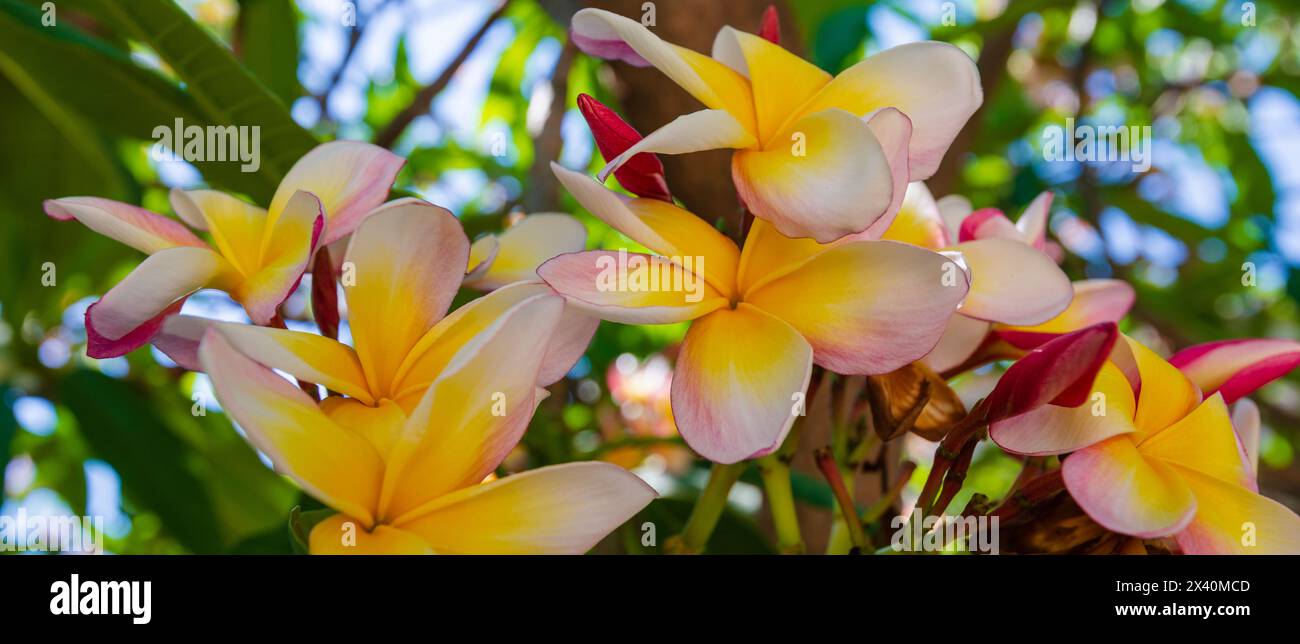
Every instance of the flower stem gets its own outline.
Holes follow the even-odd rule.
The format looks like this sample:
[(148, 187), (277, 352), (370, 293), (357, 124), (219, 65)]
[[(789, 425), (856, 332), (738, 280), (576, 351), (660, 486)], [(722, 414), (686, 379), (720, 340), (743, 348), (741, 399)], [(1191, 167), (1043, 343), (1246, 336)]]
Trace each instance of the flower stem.
[(697, 554), (703, 551), (726, 505), (729, 492), (748, 464), (743, 462), (727, 465), (715, 463), (710, 472), (709, 480), (693, 508), (682, 533), (665, 544), (666, 550), (678, 554)]
[(789, 464), (776, 455), (771, 455), (759, 458), (757, 462), (767, 495), (767, 499), (777, 537), (779, 550), (783, 554), (802, 554), (805, 550), (793, 498)]
[(843, 523), (847, 529), (850, 541), (854, 548), (853, 552), (861, 553), (867, 551), (868, 543), (856, 507), (845, 481), (846, 477), (835, 462), (834, 456), (830, 449), (818, 449), (815, 456), (818, 467), (830, 485), (842, 515)]

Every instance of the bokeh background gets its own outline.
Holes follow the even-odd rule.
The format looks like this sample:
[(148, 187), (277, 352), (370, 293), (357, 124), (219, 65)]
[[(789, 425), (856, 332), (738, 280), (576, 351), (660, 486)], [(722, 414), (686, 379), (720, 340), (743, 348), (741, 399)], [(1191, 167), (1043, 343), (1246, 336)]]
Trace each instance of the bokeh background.
[[(4, 467), (3, 514), (103, 515), (106, 547), (116, 553), (289, 552), (288, 511), (314, 503), (272, 472), (213, 403), (196, 417), (195, 401), (210, 401), (204, 376), (181, 371), (155, 350), (99, 362), (85, 357), (84, 309), (139, 261), (137, 253), (76, 225), (51, 221), (40, 211), (43, 198), (90, 194), (132, 202), (169, 214), (167, 189), (208, 185), (265, 201), (285, 166), (320, 139), (372, 140), (410, 158), (397, 187), (454, 210), (471, 236), (501, 229), (522, 212), (573, 212), (589, 225), (591, 247), (628, 247), (630, 243), (580, 211), (547, 171), (549, 161), (592, 172), (602, 164), (574, 100), (590, 93), (646, 132), (697, 106), (656, 71), (591, 60), (566, 42), (568, 17), (591, 4), (640, 18), (643, 0), (178, 0), (71, 0), (0, 0), (0, 465)], [(922, 38), (954, 42), (978, 61), (986, 98), (929, 184), (936, 196), (957, 193), (1015, 216), (1042, 189), (1058, 193), (1050, 225), (1072, 278), (1119, 276), (1137, 287), (1138, 302), (1123, 328), (1163, 352), (1227, 337), (1300, 337), (1300, 12), (1292, 0), (880, 0), (778, 0), (785, 45), (833, 74), (879, 50)], [(708, 471), (677, 438), (667, 400), (674, 354), (684, 326), (636, 327), (603, 323), (589, 351), (543, 405), (507, 471), (581, 459), (606, 459), (634, 469), (666, 495), (597, 549), (643, 553), (641, 522), (655, 521), (660, 542), (678, 529)], [(263, 170), (243, 175), (228, 165), (154, 160), (151, 130), (182, 116), (188, 123), (221, 122), (236, 106), (240, 124), (263, 123)], [(1300, 375), (1293, 374), (1256, 394), (1264, 418), (1260, 483), (1264, 493), (1300, 510)], [(1144, 173), (1127, 164), (1044, 161), (1041, 133), (1069, 117), (1088, 124), (1152, 126), (1154, 164)], [(706, 53), (719, 26), (755, 31), (769, 0), (657, 0), (655, 31), (668, 40)], [(740, 217), (724, 151), (664, 159), (672, 192), (693, 211), (725, 223)], [(731, 552), (770, 552), (756, 472), (743, 476), (710, 549)], [(793, 482), (810, 550), (823, 542), (831, 494), (804, 455)], [(1019, 465), (993, 449), (980, 450), (965, 492), (1003, 493)], [(186, 303), (185, 312), (240, 321), (243, 312), (221, 294), (203, 292)], [(306, 282), (285, 308), (292, 325), (311, 330)], [(920, 461), (919, 481), (932, 448), (915, 440), (886, 455)], [(956, 385), (971, 397), (996, 376), (996, 366)], [(41, 281), (52, 264), (58, 278), (51, 286)], [(201, 32), (172, 28), (193, 20)], [(55, 25), (42, 22), (53, 4)]]

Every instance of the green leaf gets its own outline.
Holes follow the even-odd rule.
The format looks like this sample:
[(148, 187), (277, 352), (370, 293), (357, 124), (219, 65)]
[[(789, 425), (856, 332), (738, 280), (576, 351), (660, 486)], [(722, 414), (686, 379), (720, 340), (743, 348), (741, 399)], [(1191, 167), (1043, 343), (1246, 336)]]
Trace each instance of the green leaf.
[[(87, 193), (125, 200), (135, 199), (139, 188), (124, 174), (103, 137), (96, 134), (87, 124), (44, 95), (38, 95), (41, 105), (34, 104), (0, 72), (0, 140), (6, 144), (0, 155), (4, 169), (0, 174), (0, 275), (0, 299), (3, 303), (3, 314), (13, 329), (21, 328), (23, 318), (33, 313), (40, 322), (56, 318), (66, 305), (95, 288), (118, 261), (138, 254), (133, 250), (94, 233), (68, 234), (78, 228), (49, 218), (40, 210), (43, 198)], [(24, 363), (35, 364), (34, 348), (15, 356)], [(48, 268), (54, 273), (56, 285), (46, 287), (42, 279)], [(22, 334), (15, 334), (15, 346), (25, 346)]]
[[(319, 142), (293, 120), (284, 103), (237, 61), (231, 51), (204, 27), (195, 22), (172, 0), (133, 0), (129, 2), (106, 3), (103, 10), (115, 16), (120, 23), (129, 25), (136, 37), (149, 44), (174, 70), (211, 122), (227, 125), (260, 127), (261, 172), (278, 184), (292, 165)], [(268, 203), (275, 189), (273, 185), (249, 194), (257, 203)]]
[[(99, 134), (71, 139), (72, 144), (102, 139), (104, 135), (153, 142), (156, 127), (172, 127), (177, 118), (187, 125), (207, 125), (217, 122), (208, 118), (195, 100), (172, 81), (153, 70), (141, 67), (125, 52), (70, 25), (65, 19), (50, 27), (42, 26), (40, 12), (15, 0), (0, 0), (0, 53), (0, 72), (28, 95), (39, 94), (45, 97), (41, 110), (55, 109), (79, 115)], [(199, 162), (194, 164), (212, 185), (256, 196), (272, 194), (279, 181), (265, 165), (258, 173), (240, 172), (240, 162)], [(49, 140), (41, 146), (8, 146), (4, 154), (13, 155), (6, 168), (31, 161), (17, 158), (64, 142)], [(84, 191), (80, 193), (123, 199), (123, 195)], [(64, 196), (75, 192), (46, 193), (42, 198)], [(51, 174), (50, 169), (37, 166), (32, 170)], [(269, 141), (263, 129), (263, 150)]]
[[(0, 404), (0, 471), (4, 471), (11, 457), (11, 450), (12, 440), (16, 434), (17, 426), (16, 420), (11, 408), (6, 404)], [(8, 390), (6, 389), (0, 392), (7, 394)]]
[(299, 52), (299, 42), (297, 30), (297, 16), (292, 0), (240, 0), (240, 11), (237, 31), (240, 58), (244, 65), (286, 105), (290, 105), (302, 93), (297, 75)]
[(298, 554), (309, 554), (309, 539), (312, 529), (320, 522), (337, 513), (330, 508), (304, 511), (301, 506), (296, 506), (290, 510), (288, 530), (293, 550)]
[(192, 465), (193, 453), (181, 439), (158, 417), (146, 396), (131, 385), (96, 372), (82, 370), (73, 372), (63, 379), (59, 387), (59, 401), (75, 415), (80, 432), (94, 453), (114, 467), (121, 477), (124, 490), (137, 505), (148, 509), (159, 517), (167, 531), (189, 550), (201, 553), (215, 553), (224, 549), (222, 529), (215, 515), (212, 501)]
[(837, 73), (845, 67), (846, 59), (861, 46), (867, 34), (867, 9), (863, 7), (851, 7), (834, 13), (823, 20), (818, 29), (813, 48), (813, 60), (819, 67), (832, 73)]

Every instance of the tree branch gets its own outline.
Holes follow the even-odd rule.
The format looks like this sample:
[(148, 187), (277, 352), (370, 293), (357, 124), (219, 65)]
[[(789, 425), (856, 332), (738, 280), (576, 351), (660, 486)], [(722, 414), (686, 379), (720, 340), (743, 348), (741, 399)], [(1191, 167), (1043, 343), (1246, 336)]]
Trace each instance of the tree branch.
[(415, 119), (427, 113), (431, 108), (431, 102), (439, 93), (445, 89), (461, 66), (473, 52), (492, 25), (503, 16), (509, 5), (510, 0), (504, 0), (493, 13), (489, 15), (482, 25), (470, 38), (455, 57), (435, 80), (421, 89), (411, 103), (405, 108), (382, 130), (374, 137), (373, 142), (381, 147), (390, 148)]

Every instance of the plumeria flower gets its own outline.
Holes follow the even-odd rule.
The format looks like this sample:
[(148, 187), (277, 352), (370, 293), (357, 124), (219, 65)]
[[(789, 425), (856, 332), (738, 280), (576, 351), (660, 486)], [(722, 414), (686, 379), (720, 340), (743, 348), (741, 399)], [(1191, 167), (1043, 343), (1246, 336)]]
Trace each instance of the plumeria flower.
[[(992, 328), (998, 323), (1041, 324), (1066, 313), (1074, 296), (1072, 284), (1055, 262), (1041, 252), (1029, 237), (993, 236), (985, 238), (963, 238), (955, 243), (950, 227), (946, 225), (938, 205), (922, 182), (911, 182), (897, 214), (879, 237), (959, 256), (970, 275), (971, 288), (956, 314), (950, 318), (938, 345), (917, 363), (872, 379), (870, 385), (881, 390), (873, 410), (879, 417), (874, 426), (886, 439), (908, 429), (929, 440), (940, 440), (952, 425), (966, 414), (965, 406), (943, 379), (944, 372), (964, 362), (984, 346)], [(1022, 222), (1030, 218), (1045, 220), (1051, 193), (1043, 193), (1049, 197), (1036, 199), (1038, 215), (1022, 217)], [(918, 414), (913, 412), (925, 390), (929, 398)], [(853, 237), (878, 236), (871, 230)]]
[[(203, 370), (197, 356), (198, 343), (211, 326), (217, 328), (229, 343), (264, 365), (347, 396), (343, 399), (327, 398), (323, 405), (374, 408), (387, 400), (410, 412), (441, 367), (453, 356), (449, 352), (514, 307), (543, 296), (562, 303), (553, 290), (538, 280), (512, 283), (446, 314), (461, 283), (471, 247), (458, 220), (447, 210), (417, 199), (405, 198), (384, 204), (370, 215), (374, 220), (353, 233), (342, 262), (345, 271), (342, 282), (353, 346), (312, 333), (215, 321), (185, 314), (168, 319), (154, 343), (184, 369)], [(575, 324), (571, 316), (589, 317), (563, 309), (561, 323), (540, 350), (546, 351), (536, 385), (542, 388), (562, 378), (584, 352), (594, 332), (594, 324)]]
[(960, 250), (972, 274), (972, 296), (950, 323), (938, 346), (921, 361), (935, 372), (948, 374), (992, 360), (1017, 358), (1051, 338), (1103, 322), (1116, 322), (1126, 314), (1134, 300), (1134, 289), (1122, 280), (1095, 279), (1071, 283), (1045, 251), (1049, 248), (1045, 230), (1053, 193), (1045, 192), (1034, 199), (1014, 225), (996, 208), (971, 212), (967, 201), (946, 199), (936, 201), (922, 182), (910, 183), (903, 205), (882, 238), (906, 242), (935, 250)]
[(375, 145), (341, 141), (318, 145), (289, 170), (266, 210), (214, 190), (171, 191), (173, 211), (192, 229), (209, 233), (212, 243), (205, 242), (178, 221), (132, 205), (94, 197), (70, 197), (45, 201), (46, 214), (60, 220), (77, 219), (89, 228), (148, 254), (141, 264), (86, 311), (87, 354), (98, 359), (119, 356), (150, 342), (167, 316), (176, 313), (189, 295), (202, 288), (220, 288), (242, 304), (255, 324), (270, 324), (280, 304), (296, 287), (316, 248), (347, 236), (385, 197), (404, 160)]
[(724, 27), (719, 31), (710, 57), (663, 41), (639, 22), (599, 9), (584, 9), (576, 13), (571, 23), (574, 42), (587, 53), (640, 66), (652, 65), (704, 104), (705, 110), (681, 116), (626, 150), (601, 172), (601, 180), (640, 152), (676, 154), (723, 148), (736, 149), (731, 170), (739, 195), (750, 210), (788, 237), (809, 237), (824, 243), (868, 228), (897, 208), (908, 182), (931, 177), (955, 135), (983, 101), (976, 64), (956, 46), (936, 42), (910, 43), (876, 54), (834, 77), (765, 38)]
[[(351, 237), (344, 263), (355, 271), (355, 283), (343, 282), (355, 349), (323, 336), (294, 331), (176, 317), (167, 326), (205, 326), (197, 357), (224, 408), (279, 471), (339, 513), (314, 527), (309, 544), (312, 553), (582, 553), (645, 506), (656, 494), (632, 473), (607, 463), (577, 463), (544, 468), (484, 483), (519, 441), (545, 391), (537, 388), (561, 376), (586, 346), (567, 345), (558, 329), (565, 301), (540, 283), (504, 287), (443, 317), (461, 281), (470, 246), (456, 218), (446, 210), (409, 198), (380, 207)], [(278, 369), (336, 392), (319, 403), (271, 369)]]
[[(548, 261), (537, 272), (575, 306), (603, 319), (623, 323), (673, 323), (693, 320), (676, 362), (671, 393), (673, 414), (684, 439), (695, 451), (716, 462), (730, 463), (767, 454), (779, 447), (800, 410), (814, 362), (840, 374), (886, 374), (926, 354), (938, 339), (948, 318), (967, 294), (969, 283), (952, 259), (928, 250), (897, 242), (848, 240), (831, 246), (784, 237), (763, 220), (755, 220), (742, 251), (729, 239), (694, 214), (661, 200), (625, 198), (588, 177), (551, 164), (556, 176), (587, 210), (654, 254), (602, 251), (573, 252)], [(627, 264), (617, 271), (629, 278), (654, 274), (676, 278), (666, 289), (658, 281), (643, 290), (608, 283), (608, 271), (621, 261)]]
[(1112, 358), (1099, 370), (1086, 403), (1074, 409), (1050, 405), (992, 424), (990, 434), (1007, 451), (1030, 455), (1070, 454), (1063, 462), (1061, 476), (1071, 496), (1092, 519), (1108, 530), (1145, 539), (1171, 536), (1184, 553), (1300, 553), (1300, 518), (1281, 504), (1258, 494), (1252, 467), (1234, 430), (1227, 403), (1281, 374), (1279, 364), (1300, 362), (1300, 346), (1293, 342), (1258, 340), (1200, 349), (1180, 361), (1186, 373), (1131, 338), (1123, 338)]

